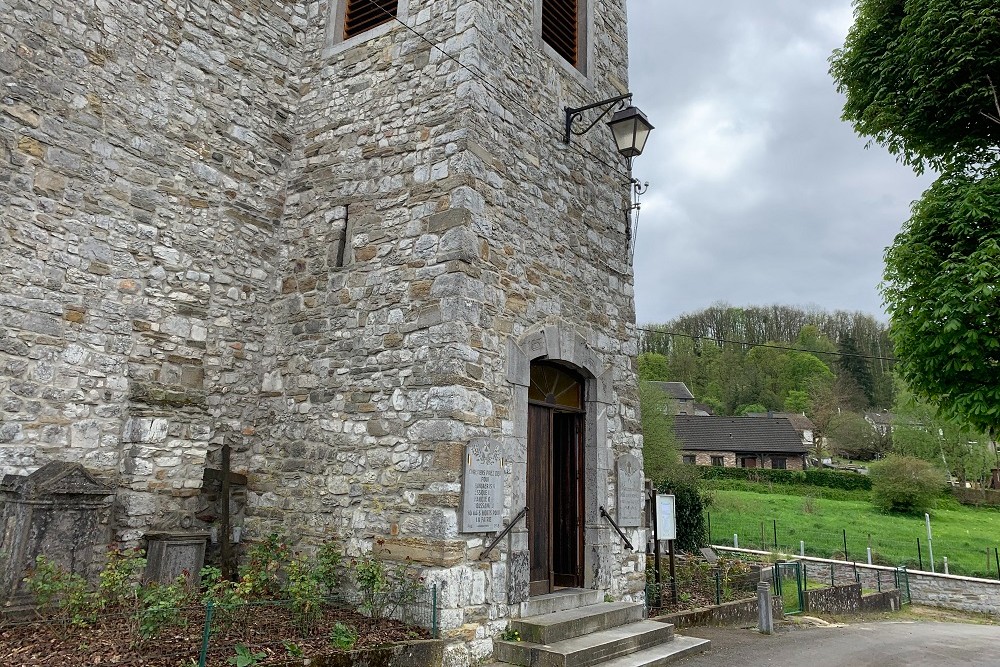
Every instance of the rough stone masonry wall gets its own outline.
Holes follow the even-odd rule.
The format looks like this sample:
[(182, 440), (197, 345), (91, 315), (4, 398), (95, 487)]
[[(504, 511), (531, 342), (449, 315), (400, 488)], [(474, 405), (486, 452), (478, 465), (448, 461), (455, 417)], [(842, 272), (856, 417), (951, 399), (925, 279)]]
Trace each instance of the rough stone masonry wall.
[[(398, 23), (360, 44), (339, 48), (324, 34), (308, 41), (283, 230), (280, 297), (274, 316), (276, 366), (264, 379), (263, 403), (269, 415), (252, 452), (251, 535), (277, 528), (311, 540), (336, 534), (355, 552), (382, 538), (394, 558), (410, 557), (441, 585), (441, 623), (450, 639), (449, 663), (483, 659), (517, 605), (508, 598), (509, 560), (476, 563), (485, 536), (459, 534), (457, 517), (464, 447), (476, 436), (503, 440), (523, 485), (524, 455), (511, 440), (517, 411), (525, 409), (507, 378), (509, 343), (546, 324), (583, 336), (591, 353), (610, 367), (613, 386), (606, 435), (615, 452), (640, 453), (633, 359), (636, 350), (630, 262), (625, 247), (625, 171), (603, 126), (578, 141), (598, 158), (561, 144), (562, 107), (619, 94), (625, 87), (624, 3), (594, 3), (594, 67), (589, 80), (569, 72), (535, 43), (532, 2), (408, 2), (407, 25), (465, 65), (459, 64)], [(597, 584), (622, 597), (642, 595), (642, 560), (625, 554), (605, 523), (587, 526), (604, 545)], [(601, 455), (602, 477), (592, 480), (605, 506), (614, 511), (612, 449)], [(521, 505), (508, 488), (505, 511), (511, 517)]]
[(262, 346), (276, 254), (273, 233), (283, 207), (283, 166), (290, 147), (289, 120), (296, 106), (295, 68), (309, 5), (293, 1), (161, 0), (0, 0), (0, 289), (0, 473), (22, 473), (53, 459), (80, 461), (123, 485), (121, 537), (132, 539), (151, 524), (170, 523), (193, 508), (206, 460), (228, 427), (253, 427), (243, 416), (255, 408), (259, 368), (267, 365)]

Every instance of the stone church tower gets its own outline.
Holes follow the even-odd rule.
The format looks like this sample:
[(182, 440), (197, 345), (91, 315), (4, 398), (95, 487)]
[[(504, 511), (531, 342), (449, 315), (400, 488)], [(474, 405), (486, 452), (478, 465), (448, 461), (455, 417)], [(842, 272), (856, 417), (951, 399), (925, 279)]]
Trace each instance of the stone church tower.
[[(205, 468), (218, 468), (222, 444), (232, 446), (232, 470), (246, 475), (246, 502), (236, 519), (248, 540), (279, 530), (307, 544), (335, 535), (355, 552), (383, 539), (393, 558), (409, 557), (442, 585), (441, 617), (457, 663), (482, 659), (523, 600), (565, 585), (600, 589), (617, 598), (642, 599), (643, 558), (625, 549), (600, 509), (622, 519), (619, 497), (637, 497), (642, 472), (622, 476), (621, 461), (641, 460), (634, 361), (637, 349), (626, 217), (628, 171), (603, 126), (564, 142), (564, 110), (627, 93), (626, 0), (0, 0), (0, 473), (25, 474), (50, 461), (79, 462), (117, 489), (113, 526), (119, 539), (136, 542), (151, 528), (205, 526)], [(469, 474), (484, 454), (500, 469), (498, 488), (476, 515)], [(501, 524), (514, 521), (527, 505), (529, 511), (491, 553), (479, 558)], [(636, 488), (619, 489), (619, 479), (637, 479)], [(642, 530), (632, 527), (632, 542), (644, 545)]]

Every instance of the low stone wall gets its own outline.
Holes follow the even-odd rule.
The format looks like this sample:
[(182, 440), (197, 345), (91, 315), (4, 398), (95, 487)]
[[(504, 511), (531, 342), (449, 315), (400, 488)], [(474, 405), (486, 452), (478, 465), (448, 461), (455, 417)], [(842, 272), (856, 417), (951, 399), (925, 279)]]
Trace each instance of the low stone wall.
[(312, 658), (300, 658), (280, 663), (276, 663), (276, 667), (439, 667), (443, 664), (443, 650), (444, 642), (440, 640), (417, 640), (365, 650), (334, 654)]
[[(754, 625), (758, 624), (758, 600), (753, 598), (658, 616), (651, 619), (656, 621), (673, 624), (677, 629), (698, 626), (733, 626)], [(772, 613), (775, 620), (783, 620), (783, 611), (781, 598), (773, 597), (772, 602)]]
[(861, 585), (857, 583), (829, 588), (805, 590), (804, 595), (805, 612), (816, 613), (825, 613), (839, 615), (858, 613), (861, 605)]
[(873, 593), (861, 596), (860, 600), (859, 611), (862, 613), (874, 613), (898, 611), (901, 607), (901, 591), (897, 589), (878, 593)]
[[(905, 596), (908, 590), (910, 601), (915, 603), (974, 612), (1000, 615), (1000, 581), (988, 579), (950, 575), (914, 570), (906, 570), (908, 582), (900, 581), (901, 594)], [(896, 588), (896, 568), (818, 558), (787, 555), (788, 560), (803, 561), (808, 579), (825, 581), (832, 569), (834, 582), (837, 586), (859, 582), (863, 588), (883, 591)], [(770, 557), (770, 552), (721, 546), (712, 546), (719, 552), (744, 553)]]
[(804, 595), (805, 611), (813, 613), (825, 613), (837, 615), (848, 615), (860, 613), (871, 613), (897, 611), (900, 607), (901, 596), (900, 591), (896, 589), (862, 595), (862, 586), (856, 583), (836, 587), (806, 590)]

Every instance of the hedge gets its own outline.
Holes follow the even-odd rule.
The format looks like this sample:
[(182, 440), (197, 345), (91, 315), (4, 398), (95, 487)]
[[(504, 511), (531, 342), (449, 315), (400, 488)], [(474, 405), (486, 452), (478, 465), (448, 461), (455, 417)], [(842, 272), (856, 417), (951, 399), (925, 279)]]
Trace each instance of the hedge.
[(709, 466), (701, 468), (701, 476), (706, 479), (736, 479), (754, 482), (768, 482), (793, 485), (810, 485), (851, 491), (860, 490), (871, 491), (871, 481), (867, 475), (824, 469), (808, 469), (804, 471), (757, 468), (735, 468), (716, 466)]

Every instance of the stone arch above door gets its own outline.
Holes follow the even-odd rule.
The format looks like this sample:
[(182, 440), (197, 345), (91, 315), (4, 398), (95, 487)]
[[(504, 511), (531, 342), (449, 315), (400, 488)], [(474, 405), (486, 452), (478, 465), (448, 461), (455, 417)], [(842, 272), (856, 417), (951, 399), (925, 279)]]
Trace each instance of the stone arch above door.
[(516, 343), (512, 337), (508, 342), (507, 381), (515, 385), (527, 387), (530, 383), (531, 361), (541, 358), (569, 363), (581, 372), (588, 379), (586, 400), (608, 405), (612, 403), (613, 391), (613, 371), (604, 362), (603, 355), (593, 349), (575, 329), (563, 324), (545, 326), (525, 334)]
[[(512, 428), (510, 435), (504, 438), (508, 459), (512, 465), (511, 486), (512, 507), (516, 512), (526, 505), (528, 398), (532, 361), (541, 360), (560, 362), (572, 367), (584, 380), (584, 404), (585, 410), (584, 443), (585, 482), (583, 512), (584, 520), (584, 588), (602, 588), (612, 574), (608, 565), (611, 560), (610, 529), (601, 522), (600, 507), (608, 502), (608, 482), (613, 464), (613, 454), (608, 442), (607, 414), (614, 399), (614, 370), (605, 361), (604, 355), (593, 349), (576, 329), (565, 324), (551, 324), (534, 328), (516, 340), (508, 339), (506, 378), (513, 385), (511, 410)], [(508, 601), (514, 604), (525, 601), (529, 597), (527, 535), (522, 526), (517, 526), (513, 539), (508, 574)]]

